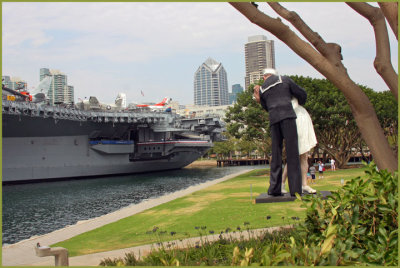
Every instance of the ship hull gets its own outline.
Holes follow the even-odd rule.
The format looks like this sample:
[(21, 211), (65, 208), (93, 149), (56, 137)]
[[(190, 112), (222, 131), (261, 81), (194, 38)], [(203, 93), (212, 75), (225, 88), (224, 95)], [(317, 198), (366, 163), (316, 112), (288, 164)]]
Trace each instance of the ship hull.
[(213, 145), (208, 135), (197, 136), (195, 140), (192, 134), (198, 134), (210, 128), (215, 129), (215, 120), (208, 123), (203, 120), (198, 124), (194, 121), (181, 122), (176, 115), (161, 113), (152, 114), (134, 113), (106, 113), (81, 112), (80, 117), (68, 118), (68, 114), (63, 116), (53, 107), (38, 108), (33, 105), (3, 103), (2, 169), (2, 180), (4, 184), (36, 181), (103, 176), (109, 175), (139, 173), (178, 169), (191, 163), (203, 155)]
[(191, 163), (200, 157), (209, 147), (201, 148), (198, 150), (181, 150), (170, 157), (159, 159), (155, 159), (130, 161), (129, 154), (125, 153), (106, 154), (92, 149), (88, 141), (88, 136), (81, 136), (36, 137), (3, 138), (3, 152), (9, 152), (3, 155), (3, 164), (2, 177), (3, 183), (18, 182), (26, 182), (30, 181), (99, 176), (119, 174), (125, 174), (151, 172), (166, 170), (179, 169)]

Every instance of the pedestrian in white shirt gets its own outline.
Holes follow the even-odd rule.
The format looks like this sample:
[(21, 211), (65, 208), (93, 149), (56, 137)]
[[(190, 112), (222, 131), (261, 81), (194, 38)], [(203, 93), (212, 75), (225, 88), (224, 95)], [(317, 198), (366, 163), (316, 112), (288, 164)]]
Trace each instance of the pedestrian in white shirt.
[(324, 178), (323, 173), (325, 171), (324, 162), (323, 164), (320, 160), (318, 163), (319, 179), (323, 179)]
[(331, 170), (334, 171), (336, 170), (335, 164), (335, 160), (333, 158), (330, 160), (331, 166)]

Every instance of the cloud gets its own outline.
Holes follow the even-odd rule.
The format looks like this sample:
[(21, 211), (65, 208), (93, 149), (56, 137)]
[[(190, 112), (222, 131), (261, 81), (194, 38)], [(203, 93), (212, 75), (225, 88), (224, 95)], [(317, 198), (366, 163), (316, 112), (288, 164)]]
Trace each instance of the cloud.
[[(305, 75), (320, 77), (318, 73), (276, 38), (252, 23), (226, 2), (171, 2), (167, 3), (129, 2), (100, 2), (96, 3), (82, 2), (75, 3), (61, 2), (4, 2), (3, 7), (3, 73), (27, 78), (29, 84), (35, 85), (38, 81), (39, 68), (59, 69), (68, 75), (68, 79), (75, 87), (75, 96), (82, 96), (94, 91), (112, 103), (118, 91), (127, 90), (127, 97), (140, 98), (140, 90), (158, 91), (160, 95), (174, 95), (185, 103), (191, 103), (193, 94), (193, 75), (196, 70), (208, 57), (212, 57), (223, 64), (228, 73), (228, 81), (230, 86), (235, 83), (244, 84), (244, 45), (247, 41), (248, 36), (262, 34), (275, 41), (277, 66), (283, 73)], [(373, 80), (380, 80), (370, 75), (371, 71), (362, 71), (366, 65), (370, 66), (375, 56), (375, 44), (373, 31), (368, 21), (359, 15), (344, 3), (291, 3), (286, 2), (281, 5), (297, 12), (312, 29), (317, 32), (328, 42), (336, 42), (342, 46), (345, 63), (349, 65), (349, 70), (355, 69), (354, 75), (362, 81), (362, 73), (369, 75), (363, 79), (372, 85)], [(259, 9), (273, 17), (278, 17), (266, 3), (260, 3)], [(394, 65), (397, 69), (397, 41), (391, 37)]]

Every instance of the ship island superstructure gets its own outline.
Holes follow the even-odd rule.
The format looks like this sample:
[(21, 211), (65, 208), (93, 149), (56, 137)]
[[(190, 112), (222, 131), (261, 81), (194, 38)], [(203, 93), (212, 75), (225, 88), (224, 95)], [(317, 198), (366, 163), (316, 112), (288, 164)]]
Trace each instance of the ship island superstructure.
[(196, 118), (185, 118), (173, 112), (161, 110), (153, 111), (149, 109), (102, 110), (80, 109), (76, 106), (72, 107), (53, 106), (25, 101), (16, 101), (3, 99), (2, 106), (2, 183), (9, 183), (44, 180), (147, 172), (178, 169), (190, 164), (204, 154), (212, 146), (212, 142), (221, 139), (224, 123), (217, 117)]

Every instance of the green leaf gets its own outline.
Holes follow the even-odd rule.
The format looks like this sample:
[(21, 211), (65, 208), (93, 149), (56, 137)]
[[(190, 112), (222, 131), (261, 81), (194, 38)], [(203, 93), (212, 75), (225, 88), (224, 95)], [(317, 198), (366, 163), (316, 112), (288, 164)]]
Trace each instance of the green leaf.
[(321, 253), (319, 254), (323, 255), (327, 253), (332, 249), (334, 241), (336, 237), (336, 235), (332, 235), (328, 237), (324, 240), (324, 242), (321, 247)]
[(375, 196), (372, 196), (368, 197), (363, 197), (363, 200), (368, 201), (374, 201), (379, 199), (379, 198)]
[(389, 247), (393, 247), (398, 246), (398, 238), (396, 237), (392, 239), (391, 239), (389, 243)]
[(271, 260), (269, 256), (267, 256), (269, 255), (264, 253), (262, 257), (262, 264), (265, 266), (270, 266), (271, 264)]
[(381, 226), (379, 226), (378, 230), (381, 235), (382, 233), (382, 236), (386, 239), (388, 239), (387, 232), (385, 228)]
[(378, 210), (379, 210), (383, 212), (390, 212), (393, 210), (386, 205), (379, 205), (377, 206)]
[(337, 233), (337, 225), (329, 225), (327, 231), (326, 237), (328, 237), (332, 235)]
[(380, 244), (381, 245), (382, 245), (386, 246), (387, 242), (385, 238), (381, 235), (378, 235), (378, 240)]
[(336, 211), (337, 208), (338, 207), (334, 208), (331, 209), (331, 211), (334, 217), (335, 216), (337, 215), (337, 209)]
[(367, 227), (360, 227), (362, 228), (357, 228), (354, 234), (359, 235), (364, 235), (367, 229)]
[(274, 263), (277, 264), (281, 262), (285, 259), (291, 256), (289, 253), (285, 252), (286, 253), (282, 253), (278, 255), (274, 258)]

